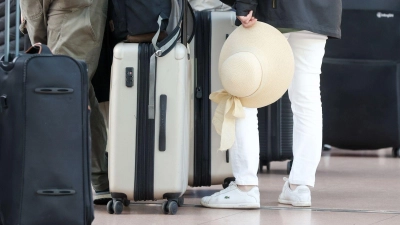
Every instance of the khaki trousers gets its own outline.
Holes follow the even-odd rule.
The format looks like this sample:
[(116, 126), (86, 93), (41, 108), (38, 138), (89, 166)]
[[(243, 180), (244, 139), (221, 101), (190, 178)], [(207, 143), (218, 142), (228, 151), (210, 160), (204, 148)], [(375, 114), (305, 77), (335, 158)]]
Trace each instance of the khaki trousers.
[[(32, 43), (40, 42), (49, 46), (54, 54), (68, 55), (78, 60), (84, 60), (88, 67), (88, 71), (89, 81), (92, 78), (96, 70), (101, 49), (107, 13), (107, 0), (21, 0), (21, 11), (26, 23), (26, 28), (28, 32)], [(89, 83), (89, 99), (91, 110), (90, 125), (91, 131), (92, 145), (91, 164), (92, 182), (93, 188), (97, 191), (101, 191), (109, 188), (108, 179), (108, 167), (105, 155), (107, 141), (107, 136), (105, 124), (98, 102), (95, 96), (93, 86)]]

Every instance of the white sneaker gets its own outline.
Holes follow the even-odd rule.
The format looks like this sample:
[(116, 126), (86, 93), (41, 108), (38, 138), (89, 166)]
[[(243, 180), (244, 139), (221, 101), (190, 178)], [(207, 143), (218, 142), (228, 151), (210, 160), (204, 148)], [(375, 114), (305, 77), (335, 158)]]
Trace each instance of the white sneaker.
[(216, 193), (210, 196), (203, 197), (201, 200), (201, 204), (206, 207), (215, 208), (260, 208), (260, 195), (258, 187), (253, 187), (250, 191), (246, 192), (240, 190), (234, 181), (232, 181), (227, 188)]
[(302, 185), (298, 186), (295, 190), (290, 189), (289, 183), (288, 179), (285, 177), (282, 179), (286, 182), (285, 183), (283, 187), (282, 192), (279, 197), (278, 201), (282, 204), (290, 204), (294, 206), (305, 207), (310, 207), (311, 205), (311, 195), (310, 190), (306, 185)]

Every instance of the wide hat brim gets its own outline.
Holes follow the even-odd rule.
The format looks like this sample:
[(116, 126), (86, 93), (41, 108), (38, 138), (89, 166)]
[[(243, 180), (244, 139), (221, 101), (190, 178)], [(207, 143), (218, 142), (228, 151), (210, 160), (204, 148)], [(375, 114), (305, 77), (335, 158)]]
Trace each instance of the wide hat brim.
[(236, 96), (240, 99), (243, 106), (251, 108), (258, 108), (266, 106), (278, 100), (287, 90), (292, 81), (294, 70), (294, 60), (291, 48), (286, 38), (275, 28), (263, 22), (256, 22), (256, 24), (249, 28), (239, 27), (231, 34), (224, 44), (220, 54), (219, 63), (219, 73), (222, 84), (225, 90), (229, 93), (235, 96), (235, 93), (246, 93), (245, 96)]

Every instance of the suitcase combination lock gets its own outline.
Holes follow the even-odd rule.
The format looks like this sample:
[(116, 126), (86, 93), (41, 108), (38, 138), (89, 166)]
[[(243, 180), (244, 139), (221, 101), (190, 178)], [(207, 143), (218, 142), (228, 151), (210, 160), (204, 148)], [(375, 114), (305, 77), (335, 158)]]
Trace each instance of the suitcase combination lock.
[(129, 87), (133, 87), (134, 83), (133, 77), (134, 79), (133, 71), (133, 67), (127, 67), (126, 70), (126, 86)]

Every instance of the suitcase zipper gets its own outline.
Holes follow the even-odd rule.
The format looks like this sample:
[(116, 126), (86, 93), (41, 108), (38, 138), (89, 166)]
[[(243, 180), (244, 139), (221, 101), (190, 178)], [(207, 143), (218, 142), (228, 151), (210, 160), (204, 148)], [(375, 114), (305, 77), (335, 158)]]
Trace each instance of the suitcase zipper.
[(277, 7), (276, 1), (278, 0), (272, 0), (272, 8), (274, 9), (278, 8)]
[(198, 66), (196, 69), (196, 83), (194, 109), (195, 126), (194, 137), (194, 172), (193, 185), (194, 187), (203, 186), (211, 186), (211, 138), (210, 134), (211, 128), (211, 124), (210, 101), (207, 99), (210, 92), (210, 58), (207, 56), (210, 55), (211, 41), (211, 12), (207, 11), (199, 12), (196, 16), (196, 21), (200, 22), (196, 30), (195, 51)]
[[(136, 169), (134, 177), (134, 201), (150, 200), (154, 200), (154, 159), (155, 145), (154, 147), (155, 139), (155, 119), (148, 119), (149, 94), (150, 88), (149, 82), (150, 58), (154, 54), (154, 49), (150, 43), (141, 43), (139, 46), (139, 58), (137, 76), (138, 81), (137, 84), (138, 91), (137, 102), (138, 102), (137, 109), (137, 136), (132, 138), (136, 138), (136, 152), (135, 161)], [(153, 87), (156, 87), (156, 82)]]
[[(85, 192), (88, 190), (91, 190), (91, 183), (90, 176), (86, 177), (84, 175), (85, 181), (86, 179), (86, 184), (83, 185), (83, 192), (86, 197), (84, 200), (85, 208), (85, 213), (86, 221), (85, 225), (89, 225), (93, 222), (94, 218), (93, 197), (91, 193), (92, 192), (88, 193)], [(86, 146), (88, 151), (83, 152), (83, 158), (87, 159), (88, 160), (83, 162), (86, 166), (85, 174), (90, 174), (91, 169), (90, 164), (90, 159), (91, 141), (92, 143), (90, 126), (89, 119), (90, 121), (91, 109), (90, 111), (89, 107), (84, 116), (86, 116), (86, 140), (87, 138)], [(82, 66), (82, 64), (78, 63), (80, 67), (82, 75), (87, 73), (87, 67)], [(83, 100), (83, 107), (90, 104), (88, 101)], [(84, 87), (82, 91), (88, 88)], [(86, 79), (82, 77), (82, 80)]]

